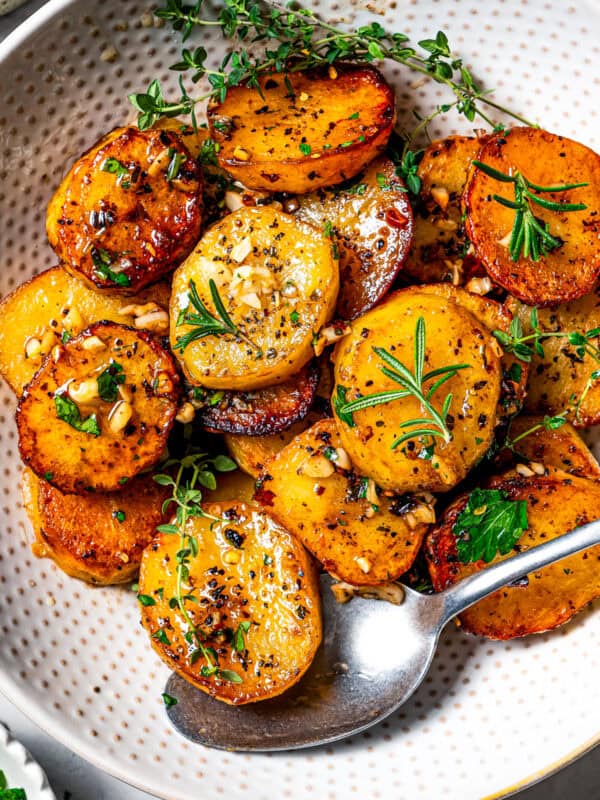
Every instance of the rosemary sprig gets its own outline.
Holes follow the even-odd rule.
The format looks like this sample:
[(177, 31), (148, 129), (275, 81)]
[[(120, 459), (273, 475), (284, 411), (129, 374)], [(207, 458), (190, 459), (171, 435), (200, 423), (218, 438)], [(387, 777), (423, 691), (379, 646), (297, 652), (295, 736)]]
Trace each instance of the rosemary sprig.
[[(375, 393), (358, 398), (349, 402), (346, 399), (347, 387), (339, 386), (333, 400), (334, 408), (338, 417), (350, 427), (354, 427), (353, 414), (358, 411), (381, 404), (385, 404), (411, 396), (415, 397), (429, 416), (404, 421), (400, 425), (401, 429), (411, 428), (411, 430), (398, 437), (392, 444), (392, 449), (409, 440), (416, 438), (439, 438), (448, 443), (452, 440), (452, 435), (447, 423), (449, 411), (453, 397), (452, 393), (447, 393), (440, 412), (433, 406), (433, 396), (443, 385), (461, 370), (471, 367), (467, 364), (462, 364), (440, 367), (424, 373), (426, 349), (426, 327), (424, 318), (420, 316), (416, 323), (414, 341), (414, 364), (412, 372), (403, 364), (385, 349), (376, 347), (372, 349), (383, 363), (380, 368), (384, 375), (400, 385), (402, 389)], [(435, 381), (427, 389), (425, 385), (431, 381)]]
[[(188, 643), (195, 648), (190, 655), (190, 663), (194, 664), (201, 659), (205, 661), (200, 670), (203, 677), (213, 676), (235, 683), (242, 683), (242, 678), (233, 671), (220, 669), (215, 649), (205, 644), (205, 635), (195, 623), (185, 603), (199, 603), (188, 583), (190, 560), (198, 555), (198, 543), (194, 535), (187, 531), (188, 521), (194, 517), (206, 517), (217, 520), (202, 509), (202, 488), (216, 489), (215, 472), (227, 472), (237, 468), (235, 463), (226, 456), (219, 455), (212, 459), (204, 452), (190, 452), (181, 459), (171, 459), (164, 464), (164, 470), (177, 467), (174, 479), (168, 472), (154, 475), (154, 479), (159, 485), (172, 487), (172, 494), (163, 505), (163, 514), (172, 504), (176, 507), (174, 523), (159, 526), (157, 530), (163, 533), (178, 535), (180, 540), (176, 558), (176, 592), (169, 602), (171, 609), (178, 609), (188, 627), (185, 638)], [(158, 633), (166, 634), (162, 628)]]
[(213, 278), (209, 280), (209, 288), (217, 316), (211, 313), (200, 298), (193, 278), (189, 283), (189, 295), (191, 304), (196, 312), (190, 314), (189, 307), (181, 312), (177, 321), (177, 326), (186, 325), (193, 326), (193, 330), (177, 338), (174, 349), (182, 352), (194, 341), (210, 336), (219, 336), (227, 334), (244, 341), (253, 349), (257, 351), (257, 358), (262, 357), (262, 349), (255, 343), (235, 324), (226, 310)]
[(377, 21), (349, 32), (323, 21), (311, 11), (290, 6), (264, 5), (258, 0), (224, 0), (224, 6), (216, 20), (202, 16), (203, 0), (199, 0), (192, 6), (184, 4), (183, 0), (167, 0), (167, 4), (155, 12), (158, 17), (169, 21), (185, 42), (195, 27), (218, 26), (225, 37), (252, 44), (260, 42), (265, 45), (263, 54), (251, 54), (244, 46), (227, 54), (216, 71), (206, 67), (207, 52), (204, 47), (182, 50), (180, 61), (172, 65), (172, 69), (183, 72), (191, 71), (194, 84), (205, 76), (211, 89), (199, 97), (191, 98), (180, 83), (182, 94), (178, 103), (170, 103), (164, 100), (159, 82), (153, 81), (147, 91), (130, 95), (130, 100), (139, 112), (138, 125), (142, 128), (150, 127), (159, 117), (193, 113), (196, 104), (207, 99), (223, 101), (229, 89), (242, 83), (258, 89), (260, 76), (268, 71), (287, 72), (303, 70), (340, 61), (369, 62), (391, 60), (447, 86), (457, 98), (453, 103), (437, 108), (436, 115), (452, 108), (472, 122), (478, 116), (493, 127), (493, 122), (481, 106), (500, 111), (527, 125), (532, 124), (518, 114), (490, 100), (490, 91), (481, 90), (462, 60), (452, 53), (447, 36), (440, 30), (433, 39), (418, 41), (419, 51), (408, 45), (409, 37), (401, 32), (387, 32)]
[(578, 358), (582, 359), (587, 355), (600, 364), (600, 348), (591, 341), (600, 337), (600, 328), (591, 329), (583, 333), (576, 331), (545, 331), (540, 328), (539, 321), (538, 308), (531, 308), (529, 324), (533, 332), (525, 335), (520, 318), (516, 315), (510, 324), (509, 333), (494, 329), (493, 334), (502, 346), (505, 352), (513, 354), (522, 361), (529, 363), (535, 355), (544, 358), (545, 354), (542, 341), (553, 338), (562, 338), (575, 348), (575, 352)]
[(559, 212), (570, 212), (586, 210), (587, 206), (582, 203), (566, 203), (551, 201), (539, 196), (536, 192), (543, 193), (557, 193), (584, 187), (589, 183), (579, 183), (545, 186), (534, 184), (518, 171), (511, 174), (504, 173), (478, 160), (471, 162), (485, 174), (503, 183), (512, 183), (514, 187), (514, 201), (494, 193), (493, 199), (500, 204), (516, 211), (509, 247), (510, 259), (517, 262), (521, 256), (537, 262), (542, 257), (562, 246), (563, 241), (550, 233), (549, 226), (534, 215), (532, 202), (547, 210)]

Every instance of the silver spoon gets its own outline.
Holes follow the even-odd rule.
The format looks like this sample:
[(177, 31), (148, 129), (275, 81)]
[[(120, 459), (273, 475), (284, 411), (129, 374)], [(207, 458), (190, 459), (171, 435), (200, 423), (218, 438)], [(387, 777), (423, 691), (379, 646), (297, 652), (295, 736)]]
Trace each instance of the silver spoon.
[(217, 701), (173, 674), (168, 681), (165, 691), (179, 701), (166, 712), (176, 729), (193, 742), (220, 749), (261, 752), (294, 749), (324, 744), (361, 732), (388, 716), (410, 697), (423, 680), (431, 663), (440, 633), (447, 622), (470, 606), (501, 587), (567, 556), (600, 543), (600, 524), (600, 519), (480, 571), (438, 594), (426, 596), (404, 587), (405, 600), (399, 605), (355, 597), (343, 606), (336, 602), (330, 589), (331, 578), (322, 575), (324, 640), (309, 671), (297, 685), (278, 698), (235, 708)]

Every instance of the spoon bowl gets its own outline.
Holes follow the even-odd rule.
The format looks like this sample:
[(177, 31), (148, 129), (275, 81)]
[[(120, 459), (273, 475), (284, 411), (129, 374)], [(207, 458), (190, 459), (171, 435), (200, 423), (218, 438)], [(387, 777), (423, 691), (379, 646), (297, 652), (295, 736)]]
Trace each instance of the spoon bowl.
[(290, 750), (329, 743), (365, 730), (388, 716), (411, 696), (424, 679), (432, 660), (441, 631), (449, 620), (474, 603), (498, 589), (566, 556), (600, 543), (600, 520), (580, 527), (566, 534), (478, 572), (438, 594), (426, 596), (404, 587), (404, 601), (399, 605), (357, 597), (344, 604), (337, 603), (330, 588), (332, 579), (324, 574), (321, 579), (324, 639), (311, 666), (300, 682), (282, 695), (267, 701), (235, 707), (218, 702), (174, 674), (169, 679), (165, 691), (178, 701), (166, 710), (176, 730), (192, 741), (215, 748), (237, 751), (267, 751)]

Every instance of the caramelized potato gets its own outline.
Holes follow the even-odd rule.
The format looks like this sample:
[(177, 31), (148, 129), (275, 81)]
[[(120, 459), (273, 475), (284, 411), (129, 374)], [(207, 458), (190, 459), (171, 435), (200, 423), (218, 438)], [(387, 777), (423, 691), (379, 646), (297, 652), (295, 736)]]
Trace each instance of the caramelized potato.
[(260, 90), (245, 86), (230, 87), (224, 101), (208, 107), (208, 118), (212, 138), (220, 145), (219, 162), (226, 171), (249, 188), (274, 192), (302, 193), (333, 185), (353, 177), (385, 149), (395, 121), (395, 104), (393, 92), (378, 71), (371, 66), (340, 64), (328, 68), (283, 74), (273, 73), (259, 77)]
[[(339, 284), (338, 266), (332, 252), (331, 243), (308, 225), (269, 206), (258, 208), (243, 208), (231, 214), (208, 230), (194, 251), (175, 273), (171, 301), (171, 345), (191, 383), (214, 389), (254, 390), (281, 383), (299, 371), (313, 356), (313, 336), (329, 319), (334, 310)], [(238, 330), (238, 334), (208, 335), (185, 344), (187, 335), (198, 331), (198, 327), (186, 322), (186, 315), (196, 314), (191, 295), (194, 286), (202, 303), (215, 315), (215, 304), (210, 291), (212, 280), (228, 315)]]
[[(423, 426), (430, 427), (430, 415), (414, 395), (355, 411), (353, 428), (336, 414), (342, 443), (358, 472), (373, 478), (381, 488), (400, 492), (423, 491), (447, 491), (458, 483), (488, 450), (493, 440), (502, 380), (501, 349), (488, 329), (465, 307), (449, 297), (445, 300), (433, 294), (410, 288), (397, 292), (380, 305), (352, 323), (352, 332), (338, 343), (335, 353), (335, 398), (342, 392), (348, 402), (367, 395), (404, 388), (382, 372), (383, 363), (373, 348), (383, 348), (415, 374), (415, 330), (419, 318), (424, 319), (426, 340), (424, 374), (444, 367), (463, 364), (469, 366), (456, 372), (431, 399), (432, 406), (440, 414), (446, 397), (451, 394), (448, 422), (451, 440), (420, 436), (393, 447), (399, 437)], [(435, 385), (436, 377), (422, 382), (427, 392)]]
[(592, 290), (600, 272), (600, 249), (597, 244), (600, 228), (600, 157), (582, 144), (542, 130), (523, 127), (489, 137), (479, 153), (478, 160), (505, 174), (520, 172), (532, 183), (543, 186), (553, 186), (585, 182), (587, 186), (568, 191), (543, 193), (543, 199), (553, 202), (586, 204), (587, 208), (582, 211), (559, 212), (543, 208), (536, 203), (532, 203), (534, 214), (544, 224), (548, 224), (550, 233), (562, 241), (562, 245), (536, 261), (522, 256), (515, 262), (510, 258), (508, 239), (513, 228), (516, 212), (492, 199), (494, 194), (514, 202), (514, 187), (512, 183), (500, 182), (473, 166), (464, 197), (467, 219), (466, 224), (468, 236), (491, 278), (517, 298), (530, 305), (551, 306), (578, 298)]
[(412, 239), (413, 217), (403, 182), (397, 177), (394, 165), (388, 158), (380, 157), (373, 162), (350, 184), (299, 196), (290, 202), (299, 205), (295, 215), (330, 236), (339, 251), (340, 287), (336, 315), (342, 319), (352, 320), (374, 306), (387, 292), (405, 261)]
[(503, 464), (515, 456), (535, 463), (558, 468), (575, 475), (595, 479), (600, 478), (600, 465), (584, 441), (571, 424), (567, 423), (554, 430), (548, 430), (543, 427), (535, 428), (543, 423), (543, 417), (519, 416), (512, 420), (509, 432), (511, 440), (517, 439), (512, 452), (507, 448), (499, 453), (499, 461)]
[(217, 486), (214, 490), (203, 488), (202, 493), (203, 501), (206, 503), (236, 502), (251, 503), (255, 492), (255, 480), (245, 472), (240, 469), (224, 473), (219, 473), (217, 477)]
[[(494, 639), (509, 639), (552, 629), (562, 624), (600, 595), (600, 545), (559, 561), (529, 575), (526, 585), (510, 585), (483, 599), (460, 615), (461, 626), (470, 633)], [(547, 470), (548, 474), (523, 477), (513, 472), (491, 480), (490, 487), (505, 492), (510, 501), (523, 500), (527, 501), (529, 529), (524, 532), (511, 552), (504, 556), (495, 556), (494, 563), (561, 535), (580, 525), (600, 518), (600, 483), (554, 470)], [(482, 561), (463, 565), (458, 559), (453, 528), (457, 517), (466, 505), (468, 495), (464, 495), (449, 507), (440, 523), (431, 531), (426, 541), (426, 551), (431, 576), (435, 590), (440, 591), (486, 566)]]
[[(169, 602), (176, 593), (176, 553), (181, 548), (179, 536), (160, 534), (144, 553), (140, 575), (140, 593), (154, 599), (154, 604), (141, 606), (142, 622), (158, 655), (180, 676), (198, 688), (229, 704), (239, 705), (275, 697), (297, 682), (308, 668), (320, 643), (322, 635), (318, 578), (308, 554), (296, 540), (268, 516), (252, 505), (229, 502), (205, 505), (206, 513), (217, 519), (194, 517), (189, 522), (185, 532), (196, 540), (198, 553), (189, 563), (189, 581), (184, 590), (198, 601), (185, 603), (188, 620)], [(214, 648), (220, 672), (210, 675), (202, 674), (207, 660), (192, 655), (196, 645), (185, 636), (192, 625), (197, 630), (205, 647)], [(221, 669), (235, 672), (240, 682), (233, 682), (221, 676)]]
[(276, 434), (256, 436), (226, 434), (224, 438), (231, 456), (241, 469), (249, 475), (257, 479), (269, 460), (301, 433), (311, 425), (311, 414), (307, 418), (295, 423), (289, 428)]
[[(549, 338), (542, 342), (543, 357), (536, 353), (532, 356), (525, 408), (528, 413), (555, 415), (578, 406), (578, 413), (571, 412), (570, 422), (577, 428), (587, 427), (600, 423), (600, 380), (592, 380), (591, 387), (580, 402), (589, 378), (598, 370), (598, 363), (590, 355), (578, 356), (576, 346), (569, 343), (567, 333), (584, 333), (600, 328), (600, 297), (597, 292), (579, 299), (552, 309), (539, 309), (538, 314), (538, 324), (541, 331), (564, 332), (565, 336)], [(525, 335), (531, 333), (531, 307), (511, 300), (509, 306), (514, 314), (520, 317)], [(600, 343), (600, 337), (591, 337), (590, 344), (597, 347)]]
[(402, 280), (419, 283), (449, 282), (455, 285), (462, 285), (474, 274), (485, 274), (478, 260), (468, 253), (469, 243), (465, 233), (461, 200), (472, 160), (476, 158), (482, 144), (477, 138), (462, 136), (450, 136), (444, 139), (432, 142), (424, 151), (417, 173), (421, 181), (421, 188), (415, 205), (413, 242), (401, 275)]
[(378, 494), (374, 482), (355, 473), (347, 454), (342, 446), (334, 420), (323, 420), (296, 437), (266, 464), (264, 473), (259, 478), (256, 498), (271, 515), (302, 541), (327, 570), (337, 578), (357, 586), (381, 584), (396, 579), (410, 568), (416, 557), (429, 523), (436, 521), (433, 509), (415, 498)]
[(43, 357), (64, 339), (77, 334), (94, 322), (105, 320), (126, 324), (134, 323), (135, 327), (160, 337), (168, 331), (168, 314), (170, 287), (166, 282), (159, 282), (127, 299), (92, 290), (83, 282), (74, 278), (60, 267), (54, 267), (37, 275), (20, 286), (0, 303), (0, 373), (15, 393), (20, 395), (41, 364)]
[(319, 370), (314, 360), (290, 379), (275, 386), (248, 392), (226, 392), (218, 402), (211, 401), (197, 410), (195, 418), (207, 431), (215, 433), (230, 433), (258, 437), (273, 435), (290, 428), (293, 424), (306, 416), (315, 399), (319, 377)]
[(93, 325), (63, 345), (57, 345), (25, 389), (16, 413), (20, 452), (24, 463), (63, 492), (87, 495), (91, 491), (120, 491), (129, 479), (156, 464), (163, 453), (177, 411), (178, 377), (172, 357), (146, 333), (110, 322), (101, 322)]
[(150, 543), (156, 532), (156, 527), (167, 520), (161, 509), (170, 492), (156, 483), (150, 475), (140, 476), (127, 483), (119, 494), (90, 493), (85, 496), (63, 493), (46, 481), (40, 479), (30, 470), (25, 470), (23, 476), (23, 492), (24, 502), (37, 539), (31, 550), (39, 557), (49, 557), (67, 574), (92, 584), (103, 585), (126, 583), (136, 578), (144, 548)]
[(134, 293), (168, 273), (187, 256), (199, 236), (202, 217), (202, 185), (199, 167), (177, 134), (168, 130), (140, 130), (136, 127), (116, 128), (74, 163), (49, 204), (47, 215), (47, 233), (50, 244), (65, 267), (77, 277), (83, 278), (96, 288), (124, 294)]

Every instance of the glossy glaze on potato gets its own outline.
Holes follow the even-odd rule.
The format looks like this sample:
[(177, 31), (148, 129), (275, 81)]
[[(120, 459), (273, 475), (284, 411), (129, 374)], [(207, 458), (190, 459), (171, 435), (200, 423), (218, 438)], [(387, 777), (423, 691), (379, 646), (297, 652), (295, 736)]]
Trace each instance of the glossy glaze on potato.
[(160, 486), (148, 475), (135, 478), (125, 484), (118, 494), (89, 493), (85, 495), (65, 494), (46, 481), (40, 479), (30, 470), (25, 470), (23, 476), (23, 492), (24, 502), (36, 536), (32, 549), (36, 556), (51, 558), (68, 575), (96, 585), (120, 584), (129, 582), (136, 577), (144, 548), (151, 542), (156, 532), (156, 527), (167, 521), (161, 507), (171, 491)]
[(519, 171), (530, 181), (540, 186), (552, 186), (584, 182), (587, 186), (567, 191), (544, 193), (542, 197), (551, 202), (586, 204), (586, 210), (565, 212), (544, 209), (533, 202), (535, 216), (548, 225), (550, 233), (562, 241), (562, 245), (537, 261), (521, 256), (516, 262), (511, 259), (507, 239), (512, 231), (516, 212), (492, 199), (495, 194), (514, 202), (514, 188), (512, 183), (500, 182), (473, 166), (464, 195), (467, 234), (491, 279), (522, 301), (531, 305), (549, 307), (583, 296), (592, 290), (600, 272), (600, 249), (597, 244), (600, 228), (600, 156), (585, 146), (566, 138), (542, 130), (523, 127), (489, 137), (478, 154), (478, 160), (503, 173)]
[[(564, 332), (565, 336), (549, 338), (542, 342), (543, 356), (535, 352), (532, 356), (525, 408), (528, 413), (554, 416), (570, 408), (569, 419), (576, 428), (584, 428), (600, 423), (600, 380), (592, 380), (591, 387), (580, 402), (589, 378), (598, 370), (598, 362), (587, 353), (582, 359), (577, 353), (577, 347), (570, 344), (567, 337), (572, 332), (584, 334), (600, 327), (600, 296), (597, 291), (577, 300), (549, 309), (539, 309), (538, 314), (538, 324), (541, 331)], [(520, 318), (525, 336), (531, 333), (531, 308), (512, 299), (508, 304), (512, 312)], [(597, 347), (600, 343), (600, 337), (591, 337), (590, 344)]]
[(309, 549), (328, 572), (353, 585), (377, 585), (394, 580), (407, 571), (415, 560), (428, 526), (424, 519), (434, 521), (433, 509), (425, 509), (423, 502), (408, 496), (387, 496), (380, 491), (370, 498), (377, 488), (368, 486), (368, 480), (357, 474), (350, 463), (340, 459), (341, 442), (334, 420), (323, 420), (297, 436), (265, 464), (257, 483), (259, 487), (256, 496), (259, 503)]
[[(270, 206), (258, 208), (243, 208), (229, 215), (207, 231), (193, 252), (174, 274), (171, 301), (171, 344), (191, 384), (215, 389), (240, 390), (260, 389), (284, 381), (299, 371), (314, 355), (313, 336), (330, 318), (334, 310), (339, 286), (338, 265), (332, 251), (331, 242), (310, 226)], [(199, 297), (213, 315), (216, 310), (208, 287), (211, 279), (215, 284), (228, 315), (246, 338), (230, 334), (210, 336), (193, 341), (182, 350), (178, 346), (181, 338), (194, 330), (194, 326), (185, 323), (184, 313), (194, 313), (190, 298), (191, 280), (195, 284)]]
[(352, 178), (385, 149), (395, 121), (395, 101), (393, 93), (381, 74), (372, 66), (341, 64), (330, 67), (285, 74), (273, 73), (259, 77), (260, 93), (254, 87), (236, 86), (230, 88), (224, 101), (209, 106), (208, 115), (211, 136), (220, 146), (218, 157), (222, 167), (248, 188), (274, 192), (302, 193), (333, 185)]
[(458, 371), (432, 398), (433, 405), (440, 412), (447, 393), (452, 393), (453, 398), (449, 412), (452, 439), (448, 443), (438, 438), (430, 458), (427, 449), (430, 443), (415, 438), (393, 449), (392, 445), (399, 436), (409, 432), (411, 427), (400, 429), (400, 423), (428, 416), (418, 399), (413, 396), (354, 412), (354, 428), (340, 420), (336, 415), (342, 443), (359, 472), (373, 478), (382, 488), (400, 492), (413, 491), (447, 491), (458, 483), (489, 449), (494, 436), (502, 380), (501, 351), (490, 331), (468, 310), (449, 298), (445, 301), (431, 293), (421, 293), (417, 287), (397, 292), (352, 324), (352, 332), (338, 343), (335, 353), (335, 396), (338, 386), (345, 388), (347, 401), (371, 394), (400, 388), (398, 384), (382, 373), (380, 359), (372, 348), (383, 348), (410, 369), (414, 371), (415, 327), (420, 316), (424, 319), (426, 331), (425, 372), (451, 365), (466, 364), (468, 368)]
[[(20, 452), (23, 460), (39, 477), (47, 479), (64, 492), (82, 494), (92, 491), (119, 491), (128, 480), (158, 462), (164, 450), (178, 408), (179, 381), (172, 356), (146, 333), (113, 323), (101, 322), (91, 326), (64, 345), (57, 345), (25, 389), (16, 413)], [(98, 397), (76, 405), (83, 420), (95, 413), (100, 435), (77, 430), (58, 416), (55, 396), (69, 397), (72, 385), (95, 379), (115, 364), (121, 366), (125, 379), (115, 401), (107, 402)], [(125, 402), (131, 407), (131, 417), (124, 429), (114, 432), (116, 405)], [(88, 349), (90, 341), (100, 343), (100, 349)]]
[(413, 215), (404, 184), (397, 175), (393, 162), (385, 157), (379, 157), (373, 162), (349, 184), (298, 196), (291, 201), (299, 206), (295, 215), (329, 235), (338, 248), (340, 271), (340, 289), (336, 313), (341, 319), (351, 320), (373, 307), (387, 292), (405, 261), (411, 244), (413, 231)]
[[(600, 545), (570, 556), (529, 575), (526, 583), (504, 587), (463, 612), (459, 618), (462, 629), (471, 633), (494, 639), (509, 639), (552, 629), (562, 624), (600, 595)], [(502, 490), (511, 501), (526, 500), (529, 528), (522, 534), (514, 548), (505, 556), (495, 556), (494, 563), (559, 536), (582, 524), (600, 518), (600, 483), (548, 468), (545, 475), (526, 477), (511, 473), (492, 479), (488, 487)], [(455, 535), (452, 530), (458, 515), (466, 504), (468, 496), (464, 495), (451, 505), (440, 522), (426, 538), (426, 552), (434, 590), (439, 591), (487, 566), (483, 561), (463, 565), (458, 559)]]
[[(158, 337), (165, 335), (169, 327), (156, 326), (156, 318), (139, 316), (139, 320), (129, 313), (122, 313), (129, 305), (148, 306), (153, 303), (159, 311), (169, 312), (170, 285), (162, 280), (128, 298), (96, 291), (57, 266), (36, 275), (5, 298), (0, 305), (0, 373), (15, 393), (19, 396), (41, 365), (44, 356), (65, 338), (76, 335), (93, 323), (104, 320), (125, 324), (134, 324)], [(35, 339), (40, 344), (39, 351), (34, 355), (27, 355)]]
[[(315, 360), (288, 380), (275, 386), (248, 392), (228, 392), (207, 394), (207, 402), (196, 411), (195, 420), (211, 433), (230, 433), (253, 437), (260, 437), (274, 435), (289, 428), (307, 415), (315, 399), (319, 378), (319, 370)], [(213, 399), (220, 394), (224, 395), (219, 401)]]
[(401, 275), (402, 281), (418, 283), (449, 282), (455, 285), (462, 285), (474, 274), (485, 273), (480, 264), (469, 251), (469, 242), (464, 229), (462, 198), (472, 160), (476, 158), (482, 144), (478, 138), (454, 135), (431, 143), (424, 151), (417, 173), (421, 181), (421, 189), (414, 205), (414, 225), (413, 242)]
[[(318, 577), (309, 556), (300, 543), (256, 506), (237, 502), (206, 504), (205, 511), (219, 520), (196, 516), (188, 524), (187, 532), (196, 539), (199, 554), (191, 559), (185, 591), (195, 597), (197, 602), (186, 602), (185, 607), (193, 626), (199, 629), (206, 647), (214, 648), (220, 669), (233, 671), (242, 679), (238, 684), (216, 676), (202, 675), (206, 660), (190, 656), (198, 647), (184, 638), (191, 626), (178, 608), (170, 602), (176, 591), (176, 553), (180, 547), (178, 536), (160, 533), (144, 554), (139, 579), (140, 593), (153, 599), (155, 604), (141, 606), (142, 622), (158, 655), (180, 676), (200, 689), (227, 703), (238, 705), (267, 699), (280, 694), (299, 680), (311, 663), (322, 636)], [(243, 650), (234, 649), (232, 638), (240, 623), (249, 623), (249, 629), (243, 636)]]
[(134, 127), (116, 128), (74, 163), (49, 204), (47, 215), (47, 231), (49, 242), (64, 266), (76, 276), (84, 279), (99, 289), (131, 295), (168, 273), (187, 256), (199, 236), (202, 218), (202, 181), (199, 167), (177, 134), (168, 130), (140, 130)]

